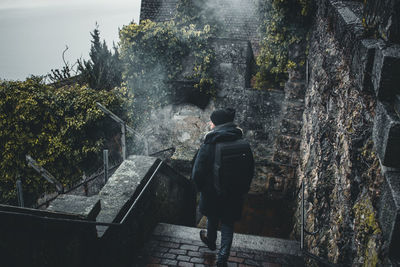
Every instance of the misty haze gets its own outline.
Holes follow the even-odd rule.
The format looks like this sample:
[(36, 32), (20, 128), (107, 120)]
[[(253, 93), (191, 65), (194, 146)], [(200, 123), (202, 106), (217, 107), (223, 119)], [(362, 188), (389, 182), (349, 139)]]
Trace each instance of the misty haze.
[(17, 1), (1, 1), (0, 6), (0, 79), (22, 80), (31, 75), (45, 75), (52, 69), (63, 67), (62, 54), (67, 44), (69, 48), (65, 55), (65, 59), (72, 65), (80, 57), (87, 58), (90, 47), (90, 33), (95, 27), (95, 23), (99, 23), (100, 37), (106, 40), (108, 46), (112, 47), (113, 41), (118, 44), (118, 29), (132, 21), (138, 22), (140, 6), (140, 0), (130, 1), (123, 0), (111, 1), (94, 1), (90, 0), (80, 1), (68, 1), (68, 5), (47, 0), (33, 2), (24, 0)]

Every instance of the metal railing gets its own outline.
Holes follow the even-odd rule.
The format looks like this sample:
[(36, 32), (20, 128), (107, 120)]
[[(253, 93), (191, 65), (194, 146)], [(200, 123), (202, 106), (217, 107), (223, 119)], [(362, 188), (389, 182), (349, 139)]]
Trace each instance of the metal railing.
[[(66, 190), (62, 193), (58, 193), (56, 196), (52, 197), (44, 202), (40, 204), (35, 206), (36, 209), (40, 208), (44, 206), (48, 206), (50, 202), (56, 199), (59, 195), (63, 194), (67, 194), (73, 191), (82, 186), (84, 186), (90, 182), (97, 179), (105, 174), (104, 169), (103, 168), (102, 171), (98, 171), (93, 174), (83, 181), (77, 184)], [(122, 162), (119, 162), (109, 168), (108, 169), (108, 173), (119, 167)]]
[(303, 180), (299, 189), (300, 192), (300, 189), (302, 193), (301, 204), (301, 249), (303, 253), (303, 255), (311, 259), (316, 261), (321, 264), (325, 266), (333, 267), (337, 267), (340, 265), (333, 263), (332, 263), (327, 260), (316, 255), (308, 251), (304, 244), (305, 239), (305, 235), (315, 235), (322, 229), (317, 229), (316, 231), (312, 232), (311, 232), (306, 229), (305, 216), (306, 218), (305, 205), (305, 199), (304, 194), (305, 196), (305, 191), (304, 180)]
[(138, 137), (143, 140), (144, 146), (144, 153), (145, 155), (149, 155), (149, 147), (148, 143), (147, 138), (140, 133), (136, 131), (131, 127), (127, 125), (125, 121), (124, 121), (116, 115), (101, 104), (97, 102), (96, 101), (97, 106), (106, 114), (108, 115), (121, 126), (121, 136), (122, 152), (123, 160), (127, 159), (126, 158), (126, 131)]
[(76, 219), (61, 218), (57, 218), (42, 216), (39, 215), (20, 212), (10, 211), (6, 211), (0, 210), (0, 214), (3, 214), (17, 216), (27, 216), (32, 218), (36, 218), (40, 220), (59, 222), (77, 223), (103, 226), (116, 227), (122, 226), (137, 204), (142, 197), (144, 193), (153, 180), (163, 163), (163, 161), (160, 161), (156, 168), (133, 202), (121, 220), (117, 223), (111, 223), (92, 221)]

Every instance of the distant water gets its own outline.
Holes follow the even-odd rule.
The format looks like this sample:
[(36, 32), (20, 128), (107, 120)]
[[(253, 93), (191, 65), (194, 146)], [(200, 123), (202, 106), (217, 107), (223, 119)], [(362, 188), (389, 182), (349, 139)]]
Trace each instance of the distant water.
[(95, 23), (99, 23), (100, 37), (106, 40), (107, 44), (111, 49), (113, 41), (118, 42), (118, 28), (128, 24), (133, 20), (138, 23), (140, 0), (131, 0), (129, 5), (119, 5), (114, 1), (108, 1), (108, 4), (80, 6), (76, 4), (72, 6), (61, 6), (47, 5), (32, 7), (2, 8), (0, 2), (0, 79), (13, 80), (22, 80), (31, 75), (43, 75), (49, 73), (52, 68), (63, 68), (62, 53), (67, 44), (69, 48), (64, 58), (71, 64), (81, 57), (88, 59), (91, 38), (90, 33), (95, 27)]

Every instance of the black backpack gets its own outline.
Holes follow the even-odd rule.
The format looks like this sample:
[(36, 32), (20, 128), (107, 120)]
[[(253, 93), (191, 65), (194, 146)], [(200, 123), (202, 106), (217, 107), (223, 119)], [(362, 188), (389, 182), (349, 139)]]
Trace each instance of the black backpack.
[(254, 161), (252, 152), (249, 143), (243, 139), (239, 139), (234, 141), (222, 142), (216, 143), (215, 150), (215, 157), (213, 169), (214, 187), (218, 195), (224, 196), (231, 195), (242, 195), (248, 192), (254, 173)]

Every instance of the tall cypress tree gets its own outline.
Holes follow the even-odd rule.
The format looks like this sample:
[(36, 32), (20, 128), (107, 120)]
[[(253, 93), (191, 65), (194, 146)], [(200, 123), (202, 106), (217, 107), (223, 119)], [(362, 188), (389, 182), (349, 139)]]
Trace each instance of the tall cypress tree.
[(95, 29), (90, 33), (92, 38), (91, 43), (91, 48), (89, 54), (91, 60), (78, 60), (78, 69), (81, 73), (81, 78), (82, 82), (88, 83), (91, 88), (99, 90), (103, 89), (108, 90), (120, 85), (122, 80), (122, 69), (117, 48), (114, 43), (114, 54), (108, 48), (105, 41), (101, 42), (100, 39), (100, 33), (97, 22)]

